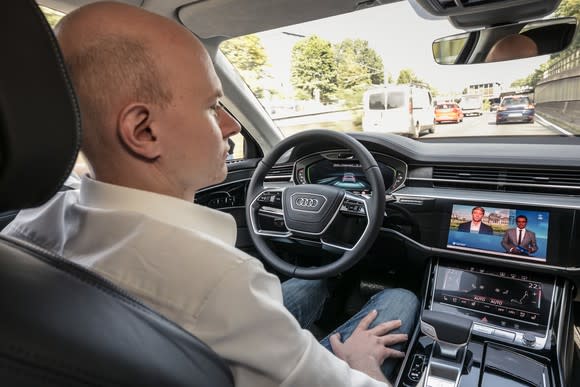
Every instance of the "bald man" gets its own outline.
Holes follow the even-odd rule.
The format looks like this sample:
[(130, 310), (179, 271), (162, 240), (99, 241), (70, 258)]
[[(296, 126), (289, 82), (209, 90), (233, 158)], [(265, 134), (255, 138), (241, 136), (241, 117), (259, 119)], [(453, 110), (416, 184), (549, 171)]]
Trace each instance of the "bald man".
[(536, 43), (530, 38), (524, 35), (512, 34), (502, 38), (493, 45), (488, 54), (484, 62), (494, 62), (525, 58), (538, 55), (538, 49)]
[[(200, 41), (189, 31), (172, 21), (140, 9), (118, 3), (104, 2), (82, 7), (63, 18), (56, 32), (79, 99), (84, 130), (82, 148), (92, 175), (83, 177), (80, 190), (60, 193), (42, 207), (23, 211), (3, 232), (53, 251), (104, 276), (204, 341), (230, 365), (237, 386), (387, 386), (384, 360), (401, 358), (403, 353), (391, 347), (406, 341), (416, 319), (418, 301), (411, 292), (400, 290), (380, 293), (371, 300), (366, 309), (338, 330), (344, 341), (336, 333), (320, 345), (309, 331), (303, 329), (283, 304), (281, 286), (277, 277), (266, 272), (260, 262), (235, 248), (236, 225), (232, 217), (224, 213), (193, 204), (194, 194), (201, 188), (223, 181), (227, 174), (228, 139), (241, 131), (238, 122), (221, 106), (222, 88), (209, 56)], [(390, 317), (394, 314), (402, 316), (400, 321)]]

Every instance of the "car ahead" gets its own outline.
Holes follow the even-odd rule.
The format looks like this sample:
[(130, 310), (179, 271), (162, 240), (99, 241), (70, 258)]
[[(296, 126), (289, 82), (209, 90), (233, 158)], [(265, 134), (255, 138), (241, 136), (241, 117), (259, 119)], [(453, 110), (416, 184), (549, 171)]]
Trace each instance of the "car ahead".
[(461, 108), (458, 104), (454, 103), (444, 103), (440, 104), (437, 104), (435, 108), (435, 119), (434, 119), (436, 123), (448, 122), (452, 122), (459, 123), (463, 121), (464, 114)]
[(511, 122), (521, 122), (534, 123), (535, 115), (535, 108), (528, 96), (505, 96), (502, 100), (496, 112), (496, 124), (499, 124)]
[[(575, 15), (577, 0), (537, 0), (453, 1), (417, 0), (408, 1), (296, 0), (245, 1), (233, 0), (123, 0), (172, 19), (199, 36), (210, 53), (224, 88), (223, 106), (242, 124), (225, 182), (197, 191), (195, 202), (231, 215), (237, 223), (236, 246), (261, 260), (282, 280), (289, 277), (269, 264), (272, 254), (287, 259), (293, 269), (332, 266), (338, 258), (363, 245), (368, 251), (330, 280), (333, 286), (326, 309), (310, 331), (322, 338), (356, 312), (379, 288), (402, 287), (417, 295), (424, 306), (414, 322), (418, 328), (432, 310), (442, 312), (445, 317), (429, 324), (437, 333), (464, 332), (468, 347), (458, 346), (456, 361), (437, 359), (437, 340), (423, 334), (419, 327), (409, 340), (404, 360), (392, 379), (393, 385), (418, 387), (430, 381), (432, 385), (580, 386), (574, 321), (580, 321), (577, 291), (580, 286), (580, 215), (580, 128), (574, 118), (580, 108), (580, 92), (569, 69), (579, 50), (563, 51), (558, 58), (546, 55), (515, 61), (456, 66), (437, 66), (426, 48), (443, 33), (474, 31), (469, 58), (482, 58), (492, 40), (477, 40), (478, 31), (523, 20)], [(369, 89), (390, 89), (419, 80), (429, 83), (429, 95), (440, 96), (442, 101), (460, 99), (466, 84), (499, 81), (505, 90), (513, 83), (526, 84), (535, 81), (534, 109), (549, 121), (557, 117), (564, 133), (540, 122), (496, 128), (485, 115), (415, 139), (408, 126), (397, 134), (364, 130), (362, 94)], [(325, 185), (324, 189), (343, 189), (344, 208), (339, 207), (332, 219), (346, 221), (346, 227), (331, 225), (320, 235), (288, 231), (278, 193), (313, 185)], [(381, 196), (371, 190), (350, 185), (371, 182), (367, 175), (377, 167), (364, 168), (355, 155), (339, 143), (318, 137), (323, 132), (343, 132), (370, 151), (381, 171), (385, 187), (385, 210), (365, 214), (368, 200)], [(273, 155), (294, 132), (304, 136), (280, 156), (262, 180), (268, 203), (253, 199), (250, 184), (265, 156)], [(503, 238), (514, 233), (519, 215), (527, 216), (527, 236), (535, 234), (536, 253), (518, 254), (520, 244), (503, 249)], [(460, 230), (460, 224), (470, 223), (474, 207), (486, 209), (481, 220), (494, 234), (477, 233), (477, 228), (466, 224), (468, 232)], [(36, 0), (40, 3), (67, 12), (93, 0)], [(378, 235), (375, 241), (357, 238), (378, 214)], [(405, 105), (407, 119), (426, 109), (413, 99), (412, 113)], [(16, 308), (28, 307), (10, 299), (10, 288), (5, 286), (4, 299)], [(270, 251), (253, 242), (251, 235), (260, 233)], [(10, 153), (9, 141), (0, 141), (0, 154)], [(542, 42), (563, 38), (556, 33), (546, 35)], [(43, 282), (58, 289), (59, 282), (46, 277)], [(107, 248), (106, 241), (94, 240), (95, 248)], [(68, 364), (56, 364), (56, 375), (60, 375)], [(378, 120), (389, 112), (387, 107), (378, 109)], [(9, 221), (10, 214), (0, 214), (0, 223)], [(37, 310), (30, 310), (30, 319), (38, 319)], [(42, 342), (38, 331), (29, 340)], [(74, 324), (76, 311), (73, 307), (69, 323)], [(68, 342), (66, 329), (62, 330), (62, 342)], [(265, 329), (277, 321), (265, 321)], [(470, 324), (445, 325), (452, 321)], [(435, 117), (431, 104), (431, 126)], [(103, 318), (120, 318), (106, 313)], [(55, 136), (52, 141), (66, 141)]]
[(490, 98), (489, 101), (490, 108), (490, 112), (496, 112), (500, 104), (500, 98)]
[(367, 132), (405, 134), (417, 139), (425, 130), (434, 133), (432, 98), (430, 91), (425, 87), (403, 84), (405, 85), (390, 85), (383, 87), (370, 89), (363, 96), (363, 112), (362, 131)]
[(465, 116), (472, 116), (470, 115), (481, 116), (483, 113), (483, 100), (481, 95), (465, 95), (461, 97), (459, 104)]

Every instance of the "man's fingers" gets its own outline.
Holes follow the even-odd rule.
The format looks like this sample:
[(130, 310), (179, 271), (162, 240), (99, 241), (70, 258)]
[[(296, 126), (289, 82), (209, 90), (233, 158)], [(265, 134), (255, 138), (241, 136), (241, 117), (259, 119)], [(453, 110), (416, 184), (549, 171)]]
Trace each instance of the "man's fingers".
[(384, 322), (376, 326), (369, 330), (370, 332), (371, 333), (377, 336), (382, 336), (393, 330), (400, 328), (402, 323), (401, 320), (393, 320), (385, 322)]
[(377, 311), (376, 310), (372, 310), (371, 312), (360, 321), (356, 329), (359, 330), (367, 330), (370, 324), (373, 322), (377, 315)]
[(385, 358), (403, 358), (405, 357), (405, 353), (400, 351), (389, 348), (385, 348), (386, 350), (386, 354)]
[(329, 337), (329, 341), (332, 349), (335, 354), (340, 358), (342, 358), (341, 354), (342, 352), (342, 347), (343, 343), (341, 342), (341, 338), (340, 333), (335, 333)]
[(406, 334), (390, 334), (381, 337), (381, 341), (383, 345), (387, 346), (391, 346), (400, 343), (406, 342), (408, 339), (408, 335)]

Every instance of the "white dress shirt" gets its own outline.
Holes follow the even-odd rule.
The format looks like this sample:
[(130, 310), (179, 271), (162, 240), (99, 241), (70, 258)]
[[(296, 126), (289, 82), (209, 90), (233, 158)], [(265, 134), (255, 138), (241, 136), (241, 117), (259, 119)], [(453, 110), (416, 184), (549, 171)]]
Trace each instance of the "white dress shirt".
[(283, 305), (280, 282), (277, 277), (266, 272), (260, 261), (235, 248), (236, 224), (230, 215), (176, 198), (104, 183), (84, 177), (79, 191), (61, 192), (40, 208), (21, 211), (15, 220), (4, 229), (3, 233), (26, 240), (63, 256), (102, 275), (204, 341), (230, 365), (237, 387), (284, 386), (381, 386), (385, 385), (350, 367), (319, 344), (309, 331), (301, 329), (298, 323)]
[[(518, 245), (522, 243), (524, 239), (525, 238), (526, 230), (525, 228), (521, 229), (520, 228), (516, 228), (516, 242)], [(520, 235), (521, 232), (521, 237)]]
[(481, 224), (481, 222), (478, 223), (472, 222), (470, 224), (470, 232), (473, 233), (479, 233), (480, 228)]

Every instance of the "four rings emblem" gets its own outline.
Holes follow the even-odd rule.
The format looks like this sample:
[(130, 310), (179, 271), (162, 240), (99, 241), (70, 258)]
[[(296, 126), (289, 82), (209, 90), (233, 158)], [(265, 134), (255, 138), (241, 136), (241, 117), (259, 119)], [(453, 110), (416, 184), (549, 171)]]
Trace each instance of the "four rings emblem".
[(300, 207), (309, 208), (313, 208), (317, 207), (319, 202), (318, 199), (302, 197), (298, 197), (295, 202), (296, 206)]

